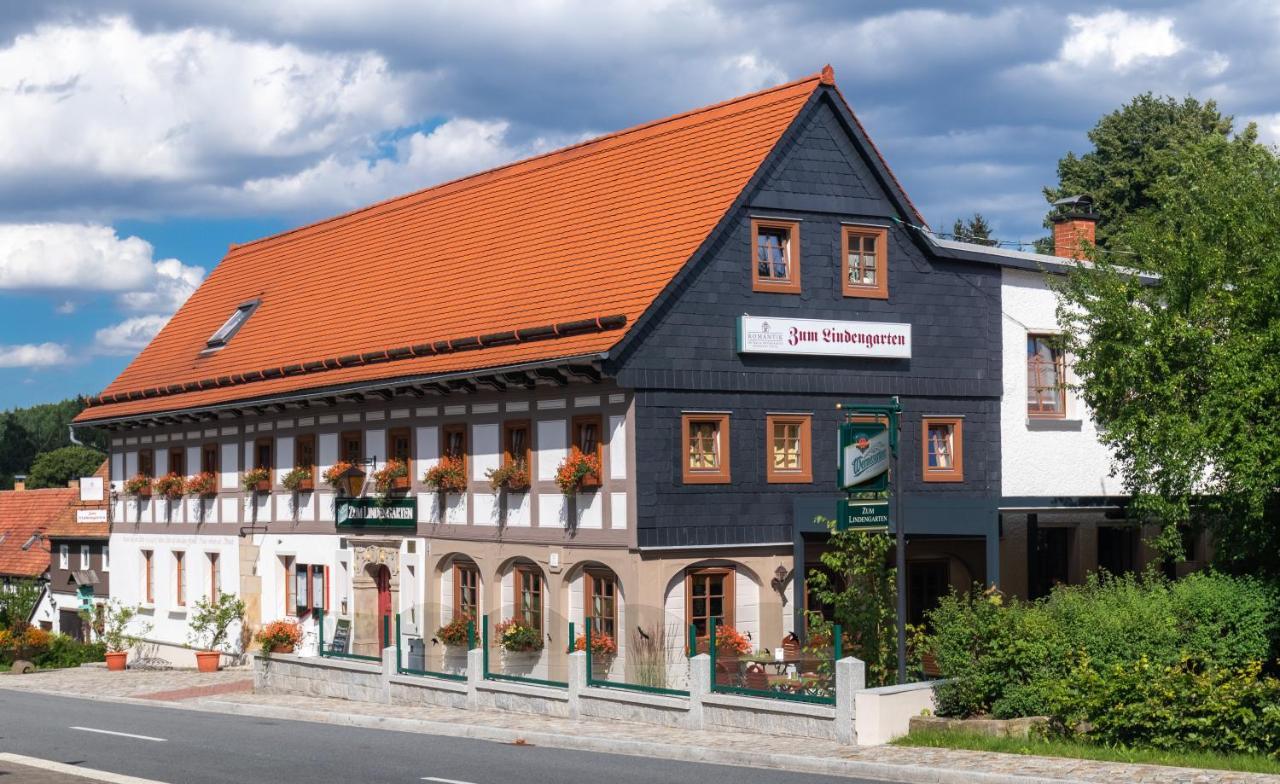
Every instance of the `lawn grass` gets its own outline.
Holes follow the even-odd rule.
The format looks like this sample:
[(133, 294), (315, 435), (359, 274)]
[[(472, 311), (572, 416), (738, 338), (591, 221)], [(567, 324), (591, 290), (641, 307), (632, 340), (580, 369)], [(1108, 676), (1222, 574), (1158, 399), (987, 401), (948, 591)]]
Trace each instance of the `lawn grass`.
[(1146, 764), (1272, 774), (1280, 774), (1280, 759), (1260, 755), (1122, 748), (1055, 739), (993, 737), (974, 733), (940, 730), (919, 730), (895, 741), (895, 745), (905, 746), (962, 749), (1019, 754), (1084, 759), (1111, 762)]

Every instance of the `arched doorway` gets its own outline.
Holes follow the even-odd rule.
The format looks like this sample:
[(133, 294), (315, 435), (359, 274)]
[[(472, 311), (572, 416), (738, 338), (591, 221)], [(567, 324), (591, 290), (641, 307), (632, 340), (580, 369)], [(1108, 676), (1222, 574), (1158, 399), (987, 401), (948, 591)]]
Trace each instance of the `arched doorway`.
[(379, 643), (378, 650), (383, 650), (390, 644), (388, 634), (393, 621), (391, 617), (393, 604), (391, 586), (391, 574), (389, 568), (384, 564), (380, 564), (372, 569), (374, 581), (377, 592), (378, 639)]

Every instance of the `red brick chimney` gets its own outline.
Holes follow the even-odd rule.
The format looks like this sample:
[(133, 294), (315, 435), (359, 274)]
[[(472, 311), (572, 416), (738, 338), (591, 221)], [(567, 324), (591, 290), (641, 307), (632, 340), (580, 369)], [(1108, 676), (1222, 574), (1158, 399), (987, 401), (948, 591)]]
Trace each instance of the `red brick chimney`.
[(20, 492), (26, 489), (25, 485), (26, 475), (16, 475), (14, 483), (13, 490)]
[(1086, 248), (1095, 243), (1096, 224), (1099, 217), (1092, 209), (1092, 198), (1086, 195), (1066, 197), (1053, 203), (1059, 211), (1049, 219), (1053, 224), (1053, 244), (1055, 256), (1077, 259), (1084, 258)]

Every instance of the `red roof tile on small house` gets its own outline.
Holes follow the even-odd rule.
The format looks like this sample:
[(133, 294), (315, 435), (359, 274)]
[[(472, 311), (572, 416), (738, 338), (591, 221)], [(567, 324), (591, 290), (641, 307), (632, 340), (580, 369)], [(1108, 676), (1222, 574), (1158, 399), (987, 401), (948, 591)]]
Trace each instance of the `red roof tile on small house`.
[(70, 488), (11, 491), (0, 491), (0, 576), (36, 578), (48, 571), (50, 563), (49, 545), (44, 536), (50, 523), (68, 511), (78, 499), (78, 490)]

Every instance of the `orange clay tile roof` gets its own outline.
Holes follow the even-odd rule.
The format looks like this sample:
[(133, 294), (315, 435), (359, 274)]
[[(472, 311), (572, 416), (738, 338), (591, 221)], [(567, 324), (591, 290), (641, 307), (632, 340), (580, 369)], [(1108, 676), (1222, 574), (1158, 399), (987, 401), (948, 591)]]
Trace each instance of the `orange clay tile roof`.
[[(65, 513), (79, 499), (77, 490), (69, 488), (14, 491), (0, 491), (0, 576), (39, 577), (48, 570), (50, 562), (49, 543), (42, 537), (49, 523)], [(30, 541), (35, 534), (41, 535), (34, 541)]]
[[(467, 371), (599, 354), (617, 344), (723, 217), (815, 90), (832, 82), (829, 70), (807, 78), (420, 191), (252, 243), (234, 247), (158, 335), (78, 418), (82, 422), (178, 410), (360, 382)], [(223, 349), (201, 356), (207, 340), (241, 303), (256, 299), (262, 304)]]
[[(97, 501), (80, 501), (77, 488), (70, 490), (73, 494), (72, 503), (48, 521), (45, 527), (45, 535), (50, 538), (107, 538), (110, 533), (109, 523), (82, 523), (77, 520), (77, 511), (83, 509), (107, 509), (107, 503), (105, 499)], [(94, 475), (102, 478), (104, 486), (109, 486), (109, 461), (104, 460)]]

